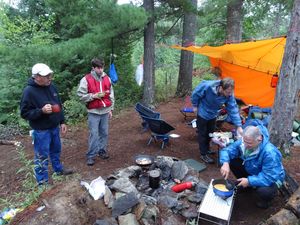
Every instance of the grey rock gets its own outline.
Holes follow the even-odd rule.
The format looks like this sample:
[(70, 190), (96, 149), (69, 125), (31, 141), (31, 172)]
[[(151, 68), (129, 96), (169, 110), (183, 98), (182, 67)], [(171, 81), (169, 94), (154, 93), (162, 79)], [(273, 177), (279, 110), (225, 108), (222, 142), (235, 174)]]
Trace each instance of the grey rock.
[(119, 225), (139, 225), (138, 221), (137, 220), (135, 215), (133, 214), (127, 214), (123, 216), (120, 216), (118, 217)]
[(172, 215), (166, 218), (162, 218), (162, 225), (176, 225), (183, 224), (179, 217), (176, 215)]
[(105, 185), (105, 190), (104, 201), (105, 205), (109, 208), (113, 208), (112, 207), (114, 201), (114, 197), (112, 193), (108, 187), (106, 186)]
[(156, 224), (157, 218), (159, 213), (159, 209), (155, 206), (154, 205), (151, 205), (147, 206), (144, 210), (144, 212), (142, 216), (142, 220), (144, 221), (144, 220), (148, 221), (148, 223), (152, 224)]
[(113, 184), (112, 184), (110, 188), (117, 191), (127, 193), (133, 192), (137, 194), (138, 192), (138, 191), (131, 181), (127, 178), (120, 178), (116, 180), (115, 180)]
[(136, 165), (132, 165), (134, 166), (130, 166), (126, 168), (120, 170), (115, 173), (115, 176), (119, 178), (128, 178), (137, 177), (142, 171), (141, 167)]
[(97, 221), (93, 224), (96, 225), (118, 225), (117, 221), (113, 218), (109, 218), (107, 219), (95, 220)]
[(133, 193), (126, 194), (126, 195), (119, 198), (114, 201), (112, 208), (112, 216), (115, 217), (116, 217), (123, 214), (123, 213), (127, 212), (127, 210), (131, 209), (131, 208), (139, 203), (139, 199), (137, 198), (136, 194), (132, 192)]
[(281, 210), (266, 221), (266, 224), (271, 225), (293, 225), (300, 224), (300, 220), (290, 211), (286, 209), (281, 209)]
[(204, 196), (204, 194), (202, 194), (196, 193), (198, 194), (193, 194), (188, 196), (187, 198), (189, 202), (196, 203), (200, 203), (202, 200)]
[(198, 216), (197, 207), (195, 205), (191, 205), (189, 208), (182, 210), (180, 214), (186, 218), (189, 219), (197, 218)]
[(188, 168), (185, 162), (183, 161), (176, 161), (178, 162), (174, 162), (174, 163), (171, 170), (171, 175), (173, 179), (183, 180), (186, 175), (188, 171)]
[(134, 213), (136, 216), (137, 220), (140, 220), (142, 217), (144, 213), (147, 206), (145, 202), (142, 200), (141, 199), (139, 203), (135, 208)]
[(300, 218), (300, 188), (298, 188), (293, 194), (290, 198), (288, 202), (287, 203), (285, 208), (289, 209), (291, 211), (299, 218)]
[(158, 200), (159, 204), (161, 204), (171, 209), (172, 208), (176, 207), (178, 205), (178, 201), (177, 198), (172, 197), (167, 195), (162, 195), (164, 196), (159, 196)]

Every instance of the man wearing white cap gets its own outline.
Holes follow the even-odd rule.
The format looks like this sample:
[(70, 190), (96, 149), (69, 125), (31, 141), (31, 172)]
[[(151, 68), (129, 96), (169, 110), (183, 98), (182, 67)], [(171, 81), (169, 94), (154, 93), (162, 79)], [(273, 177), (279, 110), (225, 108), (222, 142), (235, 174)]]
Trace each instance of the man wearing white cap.
[(67, 128), (64, 122), (64, 115), (62, 109), (62, 105), (56, 87), (51, 83), (53, 72), (46, 64), (39, 63), (32, 66), (32, 76), (28, 81), (28, 83), (23, 92), (20, 104), (21, 117), (29, 121), (30, 126), (33, 130), (34, 152), (35, 176), (39, 185), (46, 184), (48, 183), (48, 168), (49, 156), (51, 161), (53, 170), (57, 175), (64, 175), (73, 174), (72, 170), (64, 168), (63, 167), (60, 161), (61, 146), (60, 135), (60, 130), (64, 135), (67, 131)]

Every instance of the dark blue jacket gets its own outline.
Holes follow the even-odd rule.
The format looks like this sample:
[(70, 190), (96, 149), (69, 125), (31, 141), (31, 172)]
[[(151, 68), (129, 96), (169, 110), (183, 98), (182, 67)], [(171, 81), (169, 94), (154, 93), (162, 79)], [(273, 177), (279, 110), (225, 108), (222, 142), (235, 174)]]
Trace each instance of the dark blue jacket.
[(245, 148), (242, 140), (238, 140), (232, 144), (225, 148), (220, 151), (220, 163), (222, 164), (225, 162), (230, 162), (230, 160), (236, 158), (240, 158), (243, 160), (244, 168), (249, 173), (248, 180), (250, 186), (270, 186), (275, 183), (279, 186), (283, 183), (285, 175), (284, 169), (282, 163), (282, 156), (280, 152), (274, 145), (269, 142), (269, 136), (267, 128), (261, 125), (256, 126), (259, 128), (261, 133), (263, 136), (263, 140), (258, 147), (256, 151), (252, 152), (247, 158), (244, 155)]
[(21, 117), (29, 121), (31, 128), (35, 130), (44, 130), (54, 128), (60, 124), (64, 123), (64, 115), (62, 110), (58, 113), (44, 114), (42, 111), (42, 107), (46, 104), (59, 104), (62, 109), (62, 105), (56, 87), (52, 83), (48, 86), (41, 86), (36, 83), (33, 78), (29, 78), (27, 87), (23, 91), (23, 92), (20, 104)]
[(218, 115), (219, 112), (223, 105), (225, 105), (227, 111), (231, 119), (232, 123), (236, 125), (237, 127), (241, 127), (242, 125), (237, 104), (235, 99), (233, 95), (226, 97), (218, 94), (217, 90), (220, 85), (220, 80), (214, 81), (209, 81), (203, 80), (194, 90), (191, 97), (191, 101), (193, 106), (199, 108), (197, 113), (202, 119), (208, 120), (215, 119)]

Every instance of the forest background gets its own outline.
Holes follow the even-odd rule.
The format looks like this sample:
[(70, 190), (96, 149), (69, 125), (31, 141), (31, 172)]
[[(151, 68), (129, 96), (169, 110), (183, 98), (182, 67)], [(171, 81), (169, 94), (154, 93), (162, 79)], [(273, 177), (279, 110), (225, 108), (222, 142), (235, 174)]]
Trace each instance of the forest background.
[[(31, 68), (35, 63), (42, 62), (48, 64), (54, 72), (54, 81), (58, 88), (63, 102), (68, 123), (75, 123), (85, 118), (86, 112), (85, 106), (80, 102), (76, 95), (76, 91), (79, 81), (91, 69), (90, 62), (93, 57), (103, 57), (107, 63), (104, 71), (108, 72), (111, 54), (115, 55), (114, 63), (119, 77), (118, 83), (114, 86), (116, 98), (116, 111), (132, 105), (142, 99), (144, 88), (137, 85), (134, 77), (136, 66), (141, 63), (144, 49), (144, 28), (147, 23), (149, 16), (142, 6), (143, 1), (131, 1), (131, 4), (118, 5), (116, 0), (75, 0), (69, 1), (47, 0), (21, 0), (14, 6), (1, 2), (0, 11), (0, 125), (15, 125), (22, 128), (29, 128), (26, 122), (19, 117), (19, 104), (22, 91), (31, 75)], [(176, 94), (180, 60), (180, 52), (168, 47), (174, 44), (182, 44), (183, 17), (188, 1), (168, 0), (154, 1), (155, 47), (155, 102), (160, 102)], [(242, 41), (267, 38), (286, 35), (293, 5), (293, 0), (244, 0), (241, 12)], [(196, 16), (197, 24), (195, 45), (221, 45), (226, 41), (227, 15), (227, 8), (231, 1), (217, 0), (198, 1)], [(206, 57), (195, 55), (193, 66), (194, 70), (193, 87), (202, 79), (214, 79), (210, 69), (210, 65)]]

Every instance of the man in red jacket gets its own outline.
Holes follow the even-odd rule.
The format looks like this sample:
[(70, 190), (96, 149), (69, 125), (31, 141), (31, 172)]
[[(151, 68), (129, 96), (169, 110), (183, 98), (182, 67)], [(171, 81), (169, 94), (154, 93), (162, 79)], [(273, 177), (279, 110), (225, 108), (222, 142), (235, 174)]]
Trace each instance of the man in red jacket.
[(81, 101), (82, 101), (86, 104), (88, 113), (89, 139), (88, 143), (89, 145), (87, 153), (87, 165), (92, 166), (95, 162), (95, 156), (99, 155), (100, 158), (105, 159), (109, 158), (107, 151), (109, 120), (112, 116), (112, 112), (114, 103), (114, 94), (112, 85), (111, 81), (109, 77), (104, 71), (104, 60), (95, 58), (91, 61), (92, 67), (91, 72), (85, 75), (81, 80), (77, 91), (77, 95), (79, 96)]

